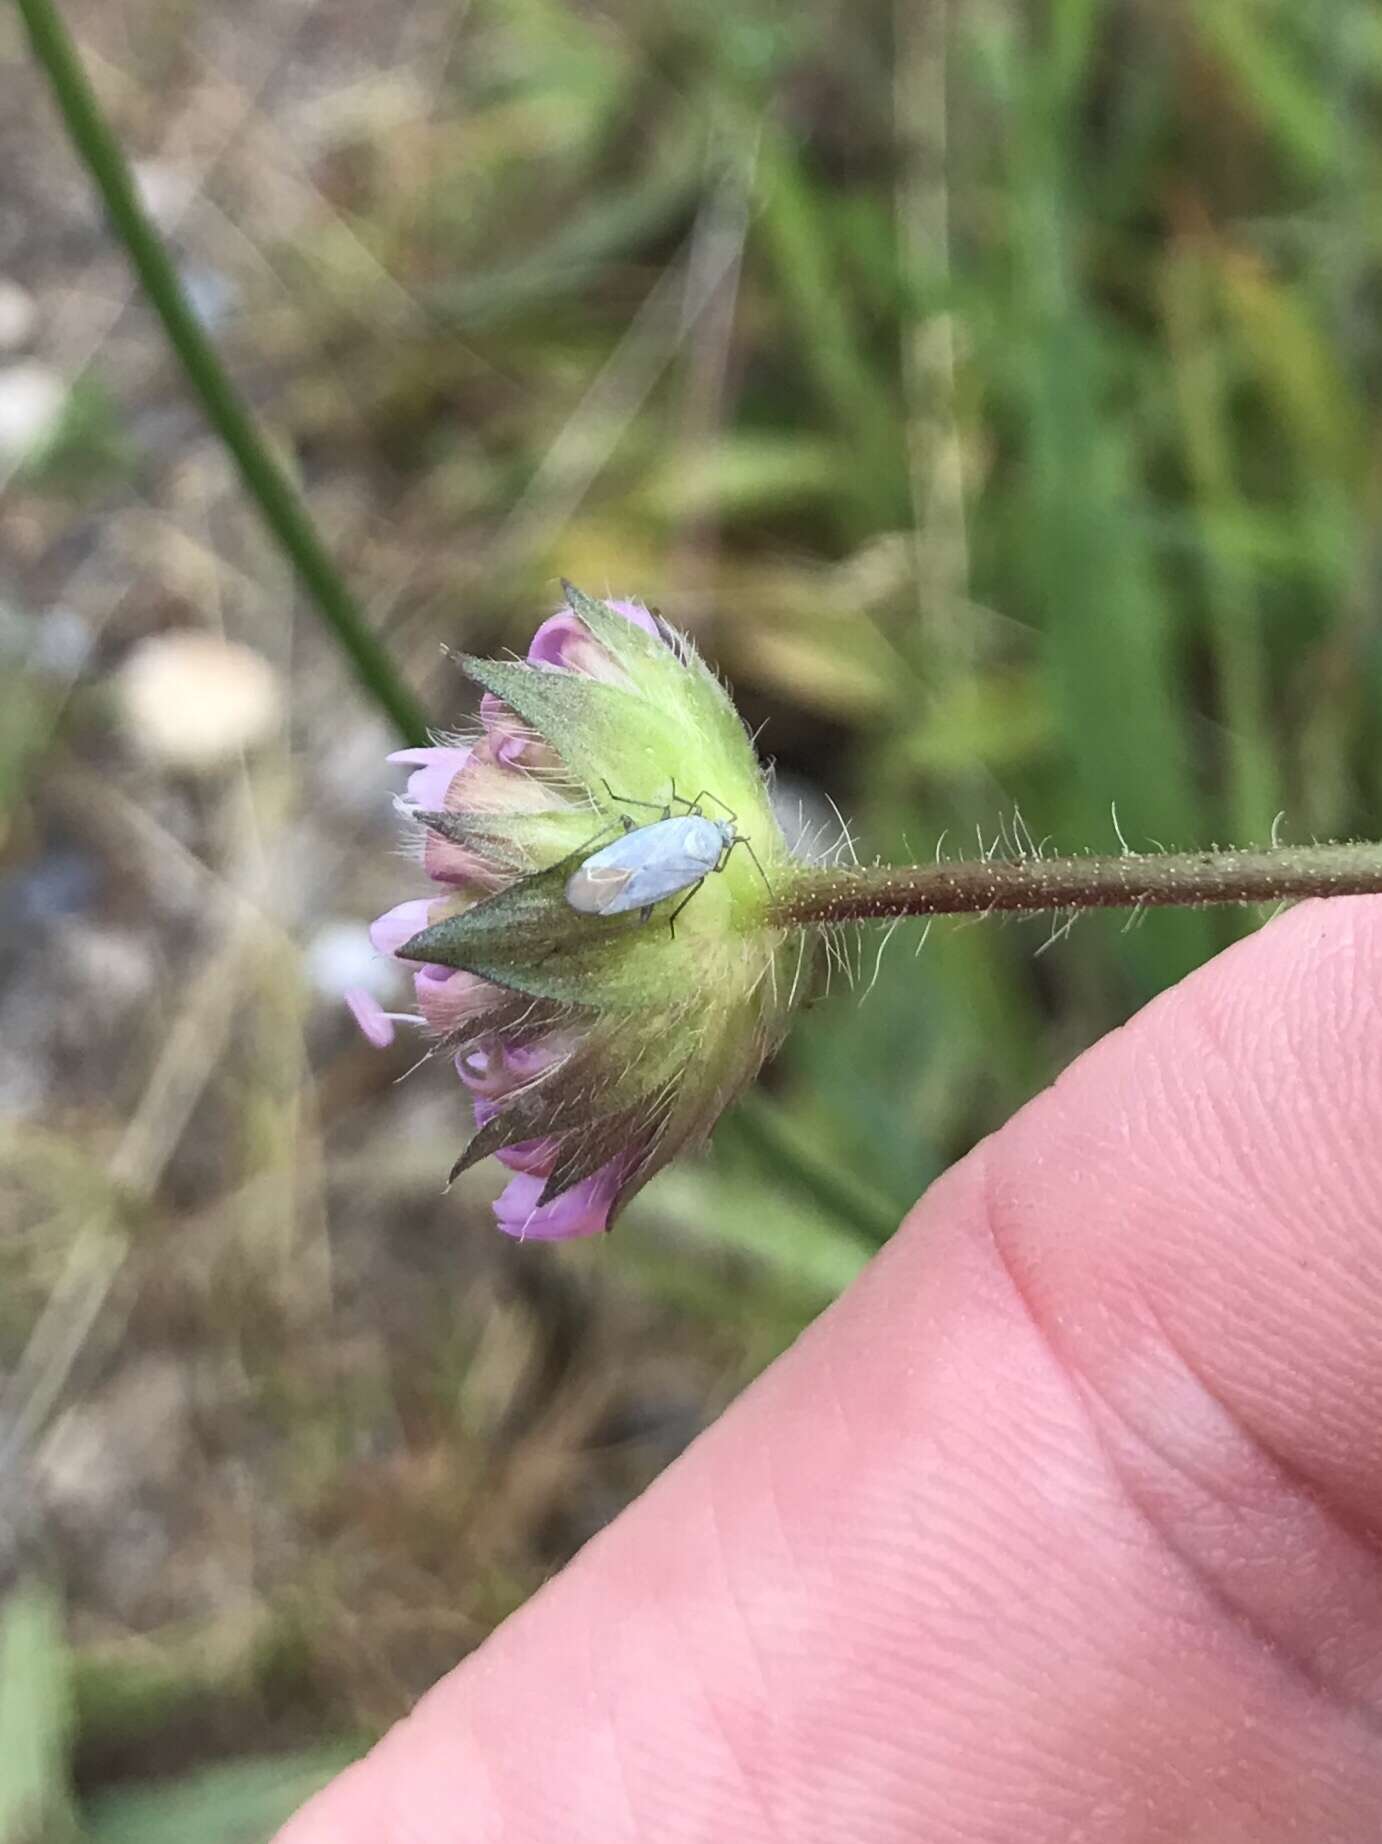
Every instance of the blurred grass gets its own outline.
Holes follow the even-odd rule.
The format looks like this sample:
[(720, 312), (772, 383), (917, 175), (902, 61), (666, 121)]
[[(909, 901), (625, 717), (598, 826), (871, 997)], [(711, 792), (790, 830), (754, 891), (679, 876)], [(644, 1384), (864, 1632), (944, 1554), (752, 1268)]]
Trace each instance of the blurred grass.
[(68, 1771), (68, 1741), (71, 1715), (68, 1660), (57, 1597), (38, 1583), (21, 1583), (0, 1607), (0, 1835), (7, 1839), (61, 1840), (75, 1836), (75, 1816), (71, 1801)]
[[(1121, 0), (931, 8), (622, 3), (597, 18), (542, 0), (419, 8), (396, 46), (361, 7), (280, 52), (271, 13), (236, 23), (287, 88), (246, 91), (233, 134), (198, 146), (214, 208), (179, 234), (179, 258), (220, 264), (243, 298), (222, 332), (230, 363), (295, 461), (360, 597), (441, 721), (459, 715), (437, 644), (518, 645), (563, 575), (649, 597), (693, 629), (733, 682), (788, 791), (828, 841), (837, 800), (862, 856), (930, 856), (1049, 837), (1060, 849), (1259, 840), (1375, 832), (1382, 788), (1378, 278), (1382, 32), (1367, 0), (1306, 13), (1280, 0), (1227, 0), (1155, 14)], [(72, 1658), (47, 1591), (16, 1590), (0, 1692), (30, 1722), (0, 1793), (0, 1844), (20, 1844), (39, 1809), (93, 1837), (260, 1837), (334, 1758), (334, 1737), (375, 1729), (520, 1598), (848, 1280), (920, 1188), (1091, 1041), (1258, 917), (1089, 918), (1058, 940), (1045, 923), (952, 927), (849, 942), (750, 1115), (723, 1130), (711, 1159), (661, 1180), (606, 1252), (492, 1252), (478, 1190), (434, 1203), (460, 1109), (429, 1125), (422, 1073), (399, 1098), (311, 1018), (288, 950), (324, 905), (355, 914), (390, 901), (388, 846), (372, 822), (330, 830), (340, 793), (312, 778), (353, 721), (330, 659), (293, 636), (293, 753), (193, 800), (117, 766), (101, 675), (60, 677), (0, 629), (10, 671), (0, 698), (0, 870), (18, 879), (53, 829), (98, 838), (113, 895), (98, 924), (149, 919), (164, 970), (138, 1030), (78, 1031), (62, 1108), (5, 1134), (0, 1181), (19, 1230), (5, 1247), (4, 1361), (23, 1379), (43, 1354), (29, 1343), (85, 1234), (129, 1231), (132, 1251), (56, 1378), (47, 1439), (122, 1353), (196, 1349), (219, 1409), (190, 1450), (187, 1501), (225, 1489), (207, 1456), (225, 1441), (291, 1527), (205, 1538), (275, 1634), (271, 1663), (206, 1683), (160, 1621), (74, 1596)], [(161, 473), (157, 361), (104, 355), (86, 460), (80, 419), (15, 478), (11, 513), (43, 607), (102, 576), (100, 532), (145, 498), (179, 537), (134, 578), (136, 610), (212, 561), (202, 618), (290, 660), (283, 584), (218, 499), (200, 524)], [(159, 153), (171, 80), (195, 119), (230, 10), (122, 5), (71, 10), (138, 151)], [(58, 1687), (92, 1684), (103, 1641), (124, 1621), (158, 1656), (125, 1666), (118, 1704), (80, 1693), (75, 1740)], [(164, 1791), (157, 1734), (211, 1703), (226, 1716), (196, 1773)], [(66, 184), (65, 153), (46, 120), (33, 143)], [(205, 934), (249, 903), (273, 923)]]

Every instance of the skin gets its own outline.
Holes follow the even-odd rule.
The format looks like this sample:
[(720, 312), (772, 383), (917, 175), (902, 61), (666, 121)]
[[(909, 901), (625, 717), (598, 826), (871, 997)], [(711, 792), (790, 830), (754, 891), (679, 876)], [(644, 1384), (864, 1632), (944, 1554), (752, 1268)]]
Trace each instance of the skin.
[(931, 1189), (860, 1281), (624, 1515), (281, 1834), (280, 1844), (956, 1844), (1277, 1844), (1376, 1844), (1382, 1824), (1382, 898), (1304, 904), (1197, 973), (1095, 1049)]

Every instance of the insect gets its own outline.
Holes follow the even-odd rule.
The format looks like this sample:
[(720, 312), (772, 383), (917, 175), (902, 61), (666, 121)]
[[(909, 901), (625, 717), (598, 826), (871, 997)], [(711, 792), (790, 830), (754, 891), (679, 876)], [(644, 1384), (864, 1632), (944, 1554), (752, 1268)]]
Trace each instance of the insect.
[(663, 816), (640, 826), (623, 814), (624, 835), (591, 854), (570, 876), (565, 887), (566, 902), (580, 914), (610, 916), (639, 910), (645, 922), (656, 904), (685, 890), (688, 894), (668, 919), (675, 934), (675, 920), (709, 874), (723, 871), (734, 848), (743, 844), (767, 884), (767, 879), (748, 839), (736, 831), (736, 816), (726, 807), (726, 819), (711, 818), (702, 812), (701, 800), (716, 798), (705, 789), (691, 802), (673, 792), (672, 800), (687, 807), (685, 814), (673, 815), (669, 806), (610, 795), (628, 805), (649, 807)]

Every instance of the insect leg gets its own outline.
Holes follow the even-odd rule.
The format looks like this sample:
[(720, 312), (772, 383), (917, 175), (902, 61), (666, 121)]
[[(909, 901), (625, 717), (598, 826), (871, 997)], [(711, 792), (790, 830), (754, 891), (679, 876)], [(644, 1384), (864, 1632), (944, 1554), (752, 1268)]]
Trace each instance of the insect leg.
[(739, 845), (744, 845), (770, 897), (775, 894), (748, 836), (736, 834), (735, 838), (725, 850), (721, 863), (717, 868), (723, 869), (724, 865), (733, 849)]
[[(675, 921), (689, 903), (700, 888), (705, 878), (700, 878), (691, 888), (687, 894), (668, 918), (668, 924), (673, 939), (675, 939)], [(652, 912), (646, 910), (645, 915)]]
[(694, 814), (697, 810), (694, 802), (688, 802), (685, 797), (679, 794), (676, 789), (675, 779), (673, 778), (670, 784), (671, 790), (669, 802), (663, 810), (664, 817), (670, 817), (672, 806), (681, 805), (686, 808), (688, 816)]
[(709, 788), (703, 788), (697, 794), (694, 801), (687, 803), (689, 808), (699, 811), (700, 803), (708, 797), (721, 807), (731, 823), (737, 823), (737, 814), (732, 810), (717, 796)]
[[(602, 782), (611, 801), (618, 804), (642, 807), (660, 813), (664, 818), (669, 816), (671, 808), (664, 803), (643, 800), (617, 794), (612, 788), (607, 778), (602, 777)], [(626, 821), (626, 830), (631, 830), (631, 825)]]

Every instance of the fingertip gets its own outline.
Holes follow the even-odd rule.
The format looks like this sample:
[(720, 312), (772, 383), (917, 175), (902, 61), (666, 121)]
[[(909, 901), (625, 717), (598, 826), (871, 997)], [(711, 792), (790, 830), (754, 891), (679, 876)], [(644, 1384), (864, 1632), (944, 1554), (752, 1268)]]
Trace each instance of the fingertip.
[(1382, 898), (1304, 903), (1203, 967), (1085, 1055), (992, 1140), (986, 1219), (1018, 1292), (1066, 1362), (1143, 1427), (1165, 1414), (1170, 1365), (1195, 1373), (1194, 1391), (1235, 1419), (1286, 1465), (1304, 1467), (1334, 1503), (1369, 1521), (1382, 1520), (1382, 1485), (1373, 1430), (1382, 1423), (1382, 1377), (1374, 1332), (1382, 1312), (1382, 1029)]
[(388, 1780), (380, 1771), (376, 1749), (343, 1771), (303, 1806), (274, 1837), (270, 1844), (398, 1844), (399, 1834), (388, 1830), (381, 1804)]
[[(1303, 1835), (1334, 1835), (1357, 1790), (1333, 1778), (1334, 1711), (1315, 1683), (1302, 1698), (1279, 1656), (1257, 1649), (1252, 1623), (1206, 1597), (1228, 1514), (1211, 1492), (1208, 1559), (1197, 1574), (1129, 1495), (1092, 1430), (1100, 1404), (1166, 1442), (1184, 1499), (1243, 1447), (1241, 1427), (1261, 1428), (1268, 1449), (1323, 1456), (1331, 1491), (1376, 1479), (1382, 1384), (1369, 1342), (1382, 1307), (1377, 1191), (1382, 1179), (1382, 899), (1303, 905), (1219, 958), (1101, 1044), (928, 1194), (867, 1274), (665, 1476), (376, 1750), (309, 1806), (275, 1844), (617, 1844), (848, 1837), (888, 1843), (949, 1832), (988, 1836), (1003, 1812), (1037, 1844), (1074, 1835), (1092, 1811), (1154, 1814), (1157, 1835), (1270, 1836), (1283, 1809)], [(1278, 1584), (1269, 1528), (1263, 1575), (1234, 1584), (1289, 1639), (1298, 1607), (1324, 1632), (1308, 1587), (1324, 1543), (1305, 1504), (1292, 1528), (1294, 1566)], [(1331, 1658), (1373, 1641), (1362, 1585), (1323, 1638)], [(1237, 1479), (1277, 1515), (1271, 1470), (1250, 1445)]]

